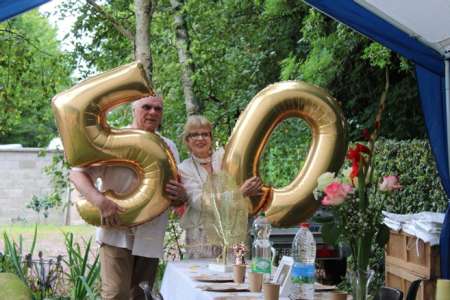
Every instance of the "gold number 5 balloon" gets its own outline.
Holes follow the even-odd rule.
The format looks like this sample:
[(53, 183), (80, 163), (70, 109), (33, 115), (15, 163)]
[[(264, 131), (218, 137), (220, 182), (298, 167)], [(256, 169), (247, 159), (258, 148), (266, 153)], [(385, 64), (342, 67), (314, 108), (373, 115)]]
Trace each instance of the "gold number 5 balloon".
[(258, 168), (260, 157), (269, 138), (276, 126), (284, 120), (291, 117), (302, 118), (310, 126), (312, 133), (312, 140), (309, 152), (304, 162), (304, 166), (290, 184), (285, 187), (278, 189), (267, 186), (263, 187), (264, 197), (251, 198), (252, 214), (265, 209), (267, 218), (276, 226), (289, 226), (297, 224), (311, 216), (320, 204), (313, 197), (312, 193), (317, 183), (317, 178), (326, 171), (337, 171), (343, 163), (347, 147), (346, 122), (341, 110), (335, 99), (322, 89), (302, 82), (288, 81), (270, 85), (257, 94), (248, 105), (238, 120), (227, 145), (223, 162), (224, 169), (236, 178), (239, 184), (243, 183), (246, 179), (259, 174)]
[[(176, 164), (168, 148), (162, 139), (157, 135), (146, 131), (131, 129), (115, 130), (109, 127), (106, 121), (106, 115), (109, 110), (120, 104), (133, 101), (153, 93), (147, 81), (142, 66), (138, 63), (133, 63), (102, 74), (84, 81), (72, 88), (54, 97), (52, 104), (67, 160), (70, 165), (82, 167), (96, 165), (104, 165), (125, 166), (134, 170), (140, 184), (135, 190), (127, 194), (115, 194), (109, 191), (105, 195), (127, 210), (119, 215), (120, 224), (127, 226), (137, 225), (150, 220), (164, 212), (170, 205), (170, 201), (163, 196), (163, 188), (170, 178), (176, 178)], [(95, 225), (100, 225), (100, 214), (98, 209), (85, 200), (77, 201), (77, 207), (82, 218), (88, 223)]]

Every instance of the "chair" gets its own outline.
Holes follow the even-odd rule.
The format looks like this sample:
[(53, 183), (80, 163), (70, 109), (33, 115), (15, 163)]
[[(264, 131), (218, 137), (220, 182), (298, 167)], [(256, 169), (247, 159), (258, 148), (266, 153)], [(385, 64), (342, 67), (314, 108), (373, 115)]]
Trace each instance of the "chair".
[(403, 292), (395, 288), (387, 287), (381, 287), (378, 292), (375, 298), (375, 300), (402, 300), (403, 298)]
[(406, 300), (415, 300), (416, 298), (417, 293), (419, 288), (422, 281), (421, 279), (417, 279), (411, 283), (407, 293)]

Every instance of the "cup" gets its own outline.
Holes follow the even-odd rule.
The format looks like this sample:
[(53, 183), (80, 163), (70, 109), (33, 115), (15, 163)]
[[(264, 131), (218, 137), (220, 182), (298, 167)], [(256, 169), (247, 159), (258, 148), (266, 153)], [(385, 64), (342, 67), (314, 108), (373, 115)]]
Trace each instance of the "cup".
[(248, 276), (249, 280), (249, 288), (250, 292), (260, 292), (262, 288), (262, 283), (263, 275), (262, 273), (254, 272), (249, 272)]
[(450, 280), (443, 279), (439, 279), (437, 280), (436, 289), (436, 300), (444, 300), (449, 299), (450, 291)]
[(233, 281), (236, 283), (243, 283), (245, 278), (246, 265), (242, 265), (233, 265)]
[(279, 291), (280, 285), (276, 283), (270, 282), (266, 282), (262, 284), (264, 285), (263, 286), (264, 300), (279, 300)]

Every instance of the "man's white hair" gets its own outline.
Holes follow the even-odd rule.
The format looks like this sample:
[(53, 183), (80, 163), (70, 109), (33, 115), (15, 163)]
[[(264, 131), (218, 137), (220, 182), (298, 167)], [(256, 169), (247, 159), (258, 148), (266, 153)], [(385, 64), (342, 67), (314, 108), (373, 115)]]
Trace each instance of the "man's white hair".
[(160, 99), (162, 103), (163, 101), (161, 100), (163, 100), (162, 96), (158, 95), (160, 94), (156, 94), (153, 96), (147, 96), (134, 101), (131, 104), (132, 110), (134, 111), (137, 106), (139, 101), (141, 100), (148, 99)]

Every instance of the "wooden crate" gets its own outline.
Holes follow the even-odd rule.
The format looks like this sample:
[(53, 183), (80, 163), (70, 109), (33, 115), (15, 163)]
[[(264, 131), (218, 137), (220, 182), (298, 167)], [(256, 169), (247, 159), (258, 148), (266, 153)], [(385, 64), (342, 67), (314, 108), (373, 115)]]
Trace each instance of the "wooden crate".
[(435, 246), (431, 247), (430, 245), (415, 237), (402, 232), (391, 231), (389, 241), (386, 246), (385, 253), (386, 254), (385, 259), (386, 265), (397, 266), (410, 272), (418, 277), (426, 279), (434, 279), (439, 277), (440, 271), (439, 246)]
[[(410, 284), (414, 281), (418, 279), (423, 279), (408, 270), (395, 265), (386, 264), (385, 269), (385, 285), (389, 287), (400, 289), (404, 293), (404, 297), (406, 297)], [(428, 280), (424, 279), (418, 290), (416, 300), (435, 300), (436, 279)]]

